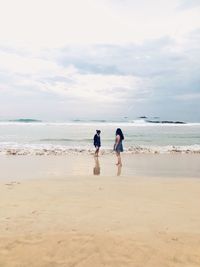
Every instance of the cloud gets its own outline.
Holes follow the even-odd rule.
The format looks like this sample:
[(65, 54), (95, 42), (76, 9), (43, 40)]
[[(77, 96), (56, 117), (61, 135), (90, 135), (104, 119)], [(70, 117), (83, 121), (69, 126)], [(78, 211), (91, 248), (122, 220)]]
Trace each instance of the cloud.
[(132, 76), (109, 75), (93, 74), (84, 74), (76, 73), (71, 77), (74, 82), (70, 84), (63, 82), (56, 82), (53, 84), (46, 84), (45, 87), (53, 92), (61, 94), (66, 97), (72, 97), (82, 101), (98, 103), (103, 102), (104, 104), (109, 103), (117, 103), (124, 102), (124, 98), (130, 91), (133, 95), (138, 89), (140, 81), (139, 79)]
[(189, 9), (193, 8), (200, 7), (200, 1), (198, 0), (181, 0), (179, 4), (178, 9), (182, 10)]
[[(199, 25), (199, 13), (193, 9), (189, 12), (177, 12), (176, 8), (182, 3), (178, 0), (170, 1), (163, 0), (119, 1), (109, 1), (87, 0), (83, 1), (77, 0), (45, 0), (41, 1), (37, 0), (19, 0), (15, 1), (9, 0), (0, 0), (1, 9), (0, 10), (0, 42), (7, 44), (24, 45), (25, 48), (36, 50), (39, 48), (56, 48), (69, 44), (113, 44), (140, 43), (149, 38), (156, 39), (160, 38), (164, 35), (170, 36), (174, 38), (181, 38), (181, 36)], [(184, 1), (182, 6), (187, 6), (190, 1)], [(191, 0), (192, 3), (198, 3)]]
[(182, 60), (179, 56), (172, 52), (168, 50), (169, 45), (174, 46), (174, 40), (168, 37), (163, 38), (149, 41), (147, 41), (139, 45), (137, 44), (115, 45), (90, 45), (86, 46), (74, 47), (68, 46), (59, 51), (56, 59), (58, 63), (64, 66), (71, 64), (75, 65), (78, 69), (84, 73), (114, 74), (125, 75), (146, 76), (157, 75), (157, 74), (165, 71), (166, 64), (155, 66), (158, 62), (165, 61), (171, 58), (173, 60)]
[[(200, 64), (198, 63), (200, 50), (198, 47), (198, 41), (194, 35), (192, 40), (190, 35), (185, 37), (185, 42), (180, 44), (173, 39), (168, 37), (147, 41), (140, 45), (136, 44), (118, 45), (105, 45), (73, 47), (66, 47), (59, 51), (58, 50), (57, 57), (53, 60), (56, 60), (58, 64), (64, 67), (72, 64), (83, 74), (119, 75), (127, 75), (149, 80), (150, 88), (153, 84), (157, 94), (159, 90), (162, 94), (166, 91), (169, 92), (175, 89), (168, 89), (176, 87), (176, 90), (187, 90), (188, 84), (193, 83), (199, 76), (199, 70)], [(156, 88), (160, 88), (157, 91)]]
[[(0, 49), (0, 75), (1, 81), (0, 90), (20, 97), (31, 97), (37, 99), (46, 95), (46, 101), (52, 101), (53, 97), (58, 103), (61, 99), (66, 105), (72, 109), (74, 104), (90, 106), (95, 104), (105, 110), (112, 106), (114, 115), (116, 114), (119, 104), (126, 114), (131, 112), (133, 106), (136, 111), (141, 103), (145, 103), (146, 108), (157, 101), (157, 103), (164, 100), (169, 102), (175, 99), (180, 100), (182, 95), (194, 95), (199, 91), (200, 55), (200, 50), (198, 46), (199, 40), (199, 30), (197, 29), (184, 37), (184, 43), (179, 43), (174, 39), (166, 36), (158, 39), (147, 40), (141, 44), (111, 45), (106, 44), (102, 45), (80, 45), (72, 46), (70, 45), (55, 49), (41, 50), (36, 53), (23, 53), (19, 49), (15, 50), (10, 48), (8, 50)], [(85, 114), (89, 114), (89, 111), (84, 110)], [(190, 96), (189, 101), (193, 100)]]
[(79, 99), (96, 102), (104, 101), (105, 102), (116, 102), (123, 101), (123, 97), (130, 91), (132, 92), (137, 91), (140, 85), (141, 81), (140, 77), (135, 77), (131, 75), (108, 74), (91, 72), (83, 72), (76, 66), (72, 65), (73, 62), (67, 64), (67, 66), (63, 66), (54, 61), (47, 59), (27, 57), (10, 53), (0, 52), (0, 58), (1, 84), (1, 89), (5, 86), (9, 87), (14, 94), (27, 94), (41, 91), (61, 95), (68, 98)]
[[(175, 99), (181, 100), (188, 101), (194, 100), (199, 101), (200, 97), (200, 92), (199, 92), (195, 93), (192, 93), (184, 94), (176, 96), (175, 95)], [(200, 87), (199, 86), (199, 91), (200, 91)]]
[[(13, 115), (28, 111), (33, 114), (45, 114), (48, 118), (64, 116), (65, 113), (78, 117), (78, 112), (83, 116), (102, 116), (108, 113), (113, 117), (127, 115), (132, 117), (146, 113), (174, 116), (173, 112), (183, 116), (183, 106), (189, 103), (192, 109), (186, 112), (191, 114), (198, 113), (199, 107), (191, 106), (199, 92), (200, 63), (200, 24), (199, 9), (196, 1), (182, 1), (148, 0), (134, 1), (128, 0), (120, 1), (108, 0), (104, 1), (88, 0), (84, 1), (76, 0), (29, 1), (21, 0), (14, 2), (10, 0), (4, 1), (0, 0), (1, 7), (0, 14), (0, 114), (6, 114), (9, 108), (13, 110)], [(165, 108), (171, 105), (175, 108), (172, 110)], [(98, 111), (95, 115), (93, 110)], [(47, 111), (50, 107), (49, 115)]]

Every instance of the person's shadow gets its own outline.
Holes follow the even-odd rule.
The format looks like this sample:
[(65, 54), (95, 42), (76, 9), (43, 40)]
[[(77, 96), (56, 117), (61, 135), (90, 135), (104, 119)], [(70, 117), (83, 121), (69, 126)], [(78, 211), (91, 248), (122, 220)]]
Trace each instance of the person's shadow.
[(100, 175), (100, 166), (98, 157), (94, 157), (95, 165), (93, 169), (93, 175)]

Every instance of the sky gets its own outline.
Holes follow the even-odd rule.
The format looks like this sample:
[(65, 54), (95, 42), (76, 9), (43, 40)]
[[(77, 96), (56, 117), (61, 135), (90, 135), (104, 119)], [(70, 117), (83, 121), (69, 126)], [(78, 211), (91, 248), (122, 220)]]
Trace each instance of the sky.
[(120, 120), (124, 118), (134, 119), (140, 116), (157, 117), (168, 120), (200, 121), (200, 0), (194, 0), (60, 0), (0, 0), (0, 120), (6, 119), (31, 118), (52, 121), (62, 121), (74, 119), (99, 119)]

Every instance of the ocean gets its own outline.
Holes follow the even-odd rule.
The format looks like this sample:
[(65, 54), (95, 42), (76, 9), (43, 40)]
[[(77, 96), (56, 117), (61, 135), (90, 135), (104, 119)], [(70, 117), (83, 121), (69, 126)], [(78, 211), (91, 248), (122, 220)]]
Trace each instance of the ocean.
[(187, 123), (185, 124), (172, 122), (168, 123), (149, 122), (143, 119), (124, 122), (98, 121), (79, 121), (57, 122), (46, 122), (31, 120), (22, 120), (12, 121), (0, 121), (0, 154), (7, 155), (64, 155), (70, 153), (93, 153), (94, 149), (93, 144), (93, 137), (97, 129), (101, 129), (101, 140), (102, 144), (101, 153), (112, 153), (116, 128), (121, 128), (125, 136), (124, 145), (124, 153), (200, 153), (200, 123)]

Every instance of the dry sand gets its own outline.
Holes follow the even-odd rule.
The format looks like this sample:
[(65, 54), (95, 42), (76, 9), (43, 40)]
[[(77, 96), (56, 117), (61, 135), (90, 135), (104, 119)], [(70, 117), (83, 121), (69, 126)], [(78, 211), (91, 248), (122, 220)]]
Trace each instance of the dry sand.
[[(22, 171), (16, 170), (13, 166), (19, 166), (21, 161), (26, 162), (25, 158), (17, 158), (12, 166), (13, 158), (3, 159), (4, 167), (10, 162), (9, 176), (5, 179), (1, 174), (0, 185), (0, 267), (64, 267), (72, 266), (95, 267), (104, 266), (123, 267), (127, 266), (134, 267), (146, 266), (151, 267), (187, 267), (200, 266), (200, 179), (190, 177), (178, 178), (157, 176), (153, 177), (133, 175), (116, 176), (112, 175), (81, 175), (81, 167), (78, 174), (59, 172), (58, 164), (56, 164), (57, 172), (53, 173), (45, 172), (42, 168), (43, 164), (36, 169), (35, 178), (31, 175), (27, 179)], [(49, 160), (41, 158), (51, 170)], [(81, 166), (80, 158), (76, 158), (76, 166)], [(106, 158), (110, 166), (113, 162), (111, 158)], [(123, 166), (124, 174), (126, 167), (126, 158)], [(38, 173), (43, 174), (45, 178), (39, 178)], [(91, 167), (95, 164), (92, 162)]]

